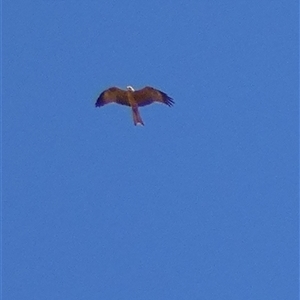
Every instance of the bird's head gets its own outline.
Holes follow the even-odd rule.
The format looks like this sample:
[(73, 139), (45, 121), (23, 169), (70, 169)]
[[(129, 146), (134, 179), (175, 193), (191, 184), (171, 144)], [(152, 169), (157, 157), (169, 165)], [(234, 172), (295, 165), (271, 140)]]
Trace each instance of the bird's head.
[(130, 91), (134, 92), (135, 91), (133, 87), (132, 86), (128, 86), (126, 87), (128, 91)]

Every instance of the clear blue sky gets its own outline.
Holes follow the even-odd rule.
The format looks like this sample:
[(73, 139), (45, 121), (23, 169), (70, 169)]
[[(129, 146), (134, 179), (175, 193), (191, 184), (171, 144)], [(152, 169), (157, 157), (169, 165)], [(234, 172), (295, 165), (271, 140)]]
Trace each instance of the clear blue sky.
[[(168, 299), (251, 300), (298, 299), (298, 8), (298, 1), (259, 0), (247, 1), (156, 0), (152, 1), (32, 1), (3, 1), (3, 300), (99, 299), (162, 300)], [(129, 108), (112, 104), (101, 108), (94, 108), (95, 101), (101, 91), (111, 86), (125, 87), (130, 84), (137, 89), (149, 84), (166, 92), (177, 102), (173, 108), (157, 104), (140, 109), (146, 127), (134, 126)]]

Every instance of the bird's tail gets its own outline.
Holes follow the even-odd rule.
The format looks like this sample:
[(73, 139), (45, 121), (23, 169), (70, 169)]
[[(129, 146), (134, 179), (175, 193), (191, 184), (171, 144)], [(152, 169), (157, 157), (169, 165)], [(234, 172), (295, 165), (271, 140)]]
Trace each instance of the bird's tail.
[(143, 121), (139, 113), (138, 107), (132, 107), (133, 118), (134, 124), (135, 125), (139, 124), (144, 125)]

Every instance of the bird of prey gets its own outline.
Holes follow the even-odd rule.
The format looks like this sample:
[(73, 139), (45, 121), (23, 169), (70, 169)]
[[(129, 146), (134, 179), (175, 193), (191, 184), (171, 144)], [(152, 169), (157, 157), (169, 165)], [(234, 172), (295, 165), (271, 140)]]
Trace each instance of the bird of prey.
[(139, 90), (134, 90), (133, 86), (127, 86), (127, 90), (123, 90), (116, 87), (112, 87), (102, 92), (98, 98), (95, 104), (96, 107), (100, 107), (106, 104), (115, 103), (123, 105), (130, 106), (132, 110), (134, 125), (140, 124), (144, 125), (143, 121), (139, 113), (138, 107), (148, 105), (154, 102), (162, 103), (167, 105), (171, 107), (174, 103), (173, 99), (163, 92), (152, 87), (147, 86)]

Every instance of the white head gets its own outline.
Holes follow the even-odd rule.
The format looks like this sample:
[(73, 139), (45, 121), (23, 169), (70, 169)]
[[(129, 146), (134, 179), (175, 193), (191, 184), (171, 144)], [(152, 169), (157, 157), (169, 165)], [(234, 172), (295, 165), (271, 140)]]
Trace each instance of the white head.
[(130, 91), (134, 92), (135, 91), (133, 87), (132, 86), (128, 86), (126, 87), (128, 91)]

